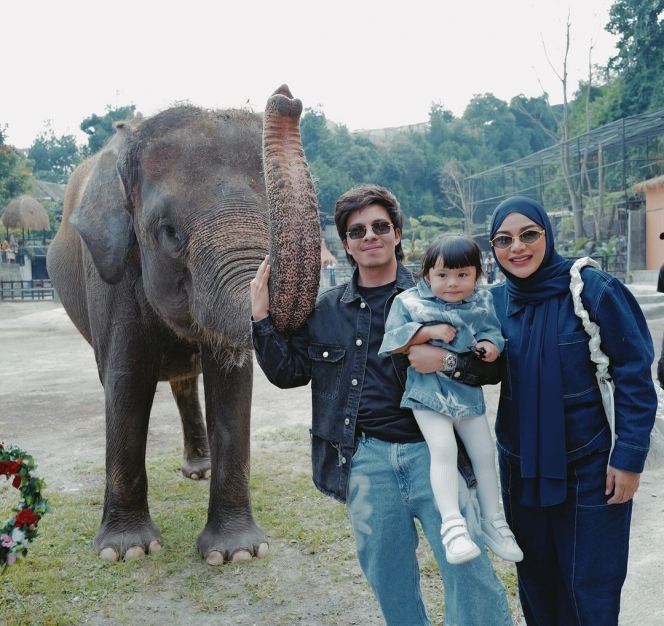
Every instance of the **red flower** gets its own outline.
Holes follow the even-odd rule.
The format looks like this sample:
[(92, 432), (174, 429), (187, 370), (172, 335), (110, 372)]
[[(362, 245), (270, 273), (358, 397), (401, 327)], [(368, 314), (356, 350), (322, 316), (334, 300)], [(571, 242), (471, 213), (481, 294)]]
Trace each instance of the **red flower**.
[(0, 461), (0, 475), (4, 475), (8, 476), (16, 474), (20, 469), (21, 463), (17, 461)]
[(39, 516), (35, 514), (29, 509), (23, 509), (16, 515), (15, 527), (19, 527), (23, 525), (28, 525), (35, 524), (39, 520)]
[(23, 478), (19, 475), (16, 475), (12, 483), (12, 486), (17, 489), (19, 489), (21, 485), (22, 479)]

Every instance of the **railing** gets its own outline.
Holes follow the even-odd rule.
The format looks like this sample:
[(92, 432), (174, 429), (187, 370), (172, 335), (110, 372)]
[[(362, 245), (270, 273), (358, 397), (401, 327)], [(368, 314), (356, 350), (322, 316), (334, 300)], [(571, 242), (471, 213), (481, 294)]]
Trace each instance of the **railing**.
[[(591, 255), (591, 258), (598, 262), (602, 270), (611, 274), (623, 282), (625, 282), (627, 273), (626, 266), (626, 254), (610, 254), (608, 255)], [(353, 272), (353, 268), (347, 265), (343, 265), (332, 268), (325, 268), (321, 269), (321, 274), (320, 287), (324, 288), (333, 286), (348, 282)], [(420, 263), (406, 263), (405, 265), (409, 270), (415, 274), (419, 271)], [(579, 257), (566, 256), (565, 259), (575, 260)]]
[(0, 301), (37, 300), (51, 300), (55, 299), (55, 291), (51, 281), (47, 279), (37, 279), (33, 280), (8, 280), (0, 281)]

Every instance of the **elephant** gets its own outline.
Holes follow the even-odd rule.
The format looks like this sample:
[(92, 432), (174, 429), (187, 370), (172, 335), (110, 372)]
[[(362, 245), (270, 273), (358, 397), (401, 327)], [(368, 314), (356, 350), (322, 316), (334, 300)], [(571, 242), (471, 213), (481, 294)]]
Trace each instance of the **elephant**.
[[(250, 281), (268, 253), (273, 275), (270, 286), (272, 315), (276, 326), (287, 335), (303, 324), (315, 305), (320, 271), (320, 222), (315, 191), (301, 143), (299, 123), (303, 104), (283, 85), (269, 98), (263, 115), (244, 110), (207, 110), (188, 105), (175, 106), (149, 117), (120, 122), (106, 146), (78, 166), (67, 184), (62, 223), (47, 254), (47, 268), (59, 298), (78, 331), (92, 345), (105, 398), (106, 440), (105, 494), (102, 519), (92, 545), (102, 559), (139, 558), (161, 549), (161, 532), (150, 516), (145, 458), (148, 426), (157, 381), (169, 381), (180, 414), (184, 441), (182, 472), (192, 478), (210, 477), (207, 523), (197, 539), (198, 552), (212, 565), (264, 556), (270, 550), (265, 534), (253, 519), (249, 489), (250, 423), (253, 365), (250, 331)], [(205, 418), (198, 397), (198, 377), (203, 373)]]

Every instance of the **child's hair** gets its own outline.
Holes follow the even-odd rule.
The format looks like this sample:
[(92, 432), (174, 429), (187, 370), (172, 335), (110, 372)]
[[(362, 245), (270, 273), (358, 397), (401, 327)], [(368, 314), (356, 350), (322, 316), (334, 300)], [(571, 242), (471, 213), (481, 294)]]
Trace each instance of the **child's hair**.
[(442, 259), (444, 268), (455, 269), (472, 266), (477, 270), (477, 280), (483, 275), (482, 266), (482, 258), (481, 251), (478, 245), (472, 238), (458, 235), (444, 235), (436, 239), (429, 247), (423, 257), (419, 274), (420, 277), (425, 277), (436, 264), (439, 258)]

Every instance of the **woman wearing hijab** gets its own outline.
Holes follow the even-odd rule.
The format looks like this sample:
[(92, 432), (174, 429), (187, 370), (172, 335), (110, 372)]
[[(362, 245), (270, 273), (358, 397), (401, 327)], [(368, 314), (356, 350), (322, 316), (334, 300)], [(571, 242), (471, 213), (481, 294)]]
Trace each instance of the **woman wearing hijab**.
[(517, 566), (520, 598), (527, 624), (541, 626), (618, 625), (621, 589), (626, 576), (632, 503), (645, 462), (656, 409), (656, 397), (650, 368), (654, 357), (653, 343), (642, 312), (629, 290), (613, 276), (591, 267), (583, 269), (582, 302), (590, 317), (599, 327), (602, 340), (601, 349), (610, 359), (609, 371), (615, 384), (616, 442), (610, 456), (612, 438), (598, 388), (595, 365), (590, 359), (588, 336), (575, 312), (569, 287), (572, 262), (564, 259), (555, 250), (552, 226), (543, 207), (527, 197), (512, 197), (498, 206), (492, 217), (490, 239), (495, 259), (506, 280), (490, 289), (507, 344), (502, 357), (503, 375), (496, 427), (503, 499), (507, 519), (525, 555)]

